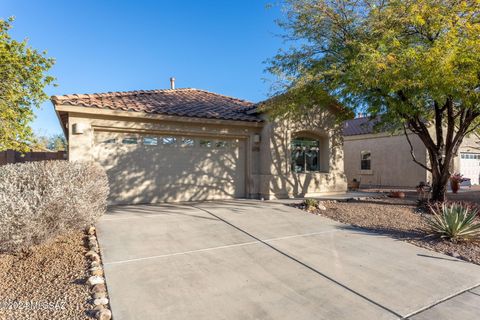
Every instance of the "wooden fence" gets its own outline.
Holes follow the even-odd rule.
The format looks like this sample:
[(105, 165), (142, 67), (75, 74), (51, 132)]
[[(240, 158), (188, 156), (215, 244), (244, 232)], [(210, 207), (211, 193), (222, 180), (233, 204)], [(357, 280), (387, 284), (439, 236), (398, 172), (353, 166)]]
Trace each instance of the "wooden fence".
[(3, 165), (11, 163), (18, 163), (34, 161), (55, 160), (66, 160), (67, 156), (66, 151), (46, 152), (30, 152), (22, 153), (12, 150), (8, 150), (6, 151), (0, 152), (0, 165)]

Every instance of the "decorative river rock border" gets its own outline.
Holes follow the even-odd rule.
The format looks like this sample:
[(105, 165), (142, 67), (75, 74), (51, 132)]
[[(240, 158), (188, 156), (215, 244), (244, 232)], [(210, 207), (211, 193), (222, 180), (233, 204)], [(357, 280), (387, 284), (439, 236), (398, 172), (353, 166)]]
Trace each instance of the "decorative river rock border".
[(102, 320), (109, 320), (113, 317), (109, 306), (109, 302), (107, 290), (105, 283), (104, 272), (102, 266), (99, 246), (96, 235), (96, 230), (94, 226), (89, 226), (86, 230), (88, 238), (88, 248), (89, 250), (85, 255), (89, 262), (89, 271), (90, 276), (87, 281), (87, 283), (91, 290), (92, 298), (92, 302), (94, 306), (93, 313), (95, 319)]

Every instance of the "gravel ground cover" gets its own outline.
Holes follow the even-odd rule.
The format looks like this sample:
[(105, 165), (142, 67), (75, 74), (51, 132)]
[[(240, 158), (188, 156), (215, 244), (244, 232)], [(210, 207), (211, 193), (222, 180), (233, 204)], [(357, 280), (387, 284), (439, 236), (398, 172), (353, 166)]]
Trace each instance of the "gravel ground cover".
[[(346, 202), (321, 202), (326, 208), (326, 210), (317, 209), (313, 213), (327, 217), (337, 221), (359, 227), (368, 232), (385, 235), (401, 240), (407, 241), (416, 245), (478, 264), (480, 264), (480, 243), (476, 242), (460, 243), (454, 243), (447, 240), (436, 239), (429, 236), (425, 222), (424, 223), (426, 214), (420, 214), (416, 208), (416, 200), (415, 195), (407, 195), (406, 199), (386, 198), (361, 200)], [(470, 200), (469, 197), (476, 197), (473, 195), (469, 195), (457, 200)]]
[(82, 231), (70, 233), (48, 243), (33, 248), (30, 252), (13, 255), (9, 254), (0, 255), (0, 319), (16, 320), (23, 319), (72, 319), (90, 319), (86, 311), (92, 308), (89, 303), (90, 296), (88, 287), (85, 282), (88, 277), (85, 240), (86, 235)]

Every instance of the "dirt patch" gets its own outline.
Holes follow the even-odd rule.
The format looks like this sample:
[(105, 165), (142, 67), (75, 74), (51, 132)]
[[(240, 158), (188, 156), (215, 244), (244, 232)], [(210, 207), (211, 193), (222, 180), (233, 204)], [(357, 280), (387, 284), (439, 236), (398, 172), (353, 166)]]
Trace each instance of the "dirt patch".
[(91, 308), (89, 304), (90, 294), (85, 282), (88, 277), (86, 259), (85, 234), (81, 232), (73, 232), (48, 243), (35, 247), (28, 253), (13, 255), (0, 254), (0, 319), (90, 319), (85, 311)]
[(428, 236), (427, 227), (425, 223), (425, 214), (420, 214), (416, 209), (416, 201), (415, 197), (408, 197), (405, 199), (397, 199), (387, 198), (363, 200), (347, 202), (324, 202), (325, 210), (315, 210), (314, 213), (330, 218), (337, 221), (359, 227), (368, 232), (385, 235), (412, 243), (419, 246), (426, 248), (478, 264), (480, 264), (480, 243), (454, 243), (446, 240), (436, 239)]

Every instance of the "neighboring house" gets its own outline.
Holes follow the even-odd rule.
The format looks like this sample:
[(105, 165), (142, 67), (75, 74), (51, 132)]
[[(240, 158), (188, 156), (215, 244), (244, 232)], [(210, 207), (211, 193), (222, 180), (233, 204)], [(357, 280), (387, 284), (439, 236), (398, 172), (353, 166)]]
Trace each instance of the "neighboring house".
[[(362, 186), (379, 187), (414, 187), (422, 181), (427, 182), (431, 181), (429, 172), (417, 164), (413, 162), (408, 142), (403, 132), (396, 134), (387, 131), (375, 130), (374, 121), (365, 116), (344, 122), (344, 139), (345, 173), (349, 183), (355, 178)], [(477, 135), (472, 134), (464, 139), (459, 151), (459, 156), (455, 157), (453, 164), (452, 172), (459, 172), (471, 180), (471, 184), (479, 184), (480, 170), (480, 140)], [(409, 133), (416, 158), (423, 163), (427, 162), (428, 154), (424, 145), (417, 135)]]
[(313, 195), (329, 192), (342, 192), (346, 190), (346, 180), (343, 170), (343, 151), (341, 143), (341, 126), (335, 124), (334, 115), (335, 109), (316, 112), (305, 121), (269, 120), (267, 116), (259, 112), (253, 103), (197, 89), (167, 89), (160, 90), (53, 96), (52, 101), (68, 141), (68, 155), (70, 161), (92, 160), (101, 164), (107, 171), (111, 188), (110, 203), (144, 203), (166, 201), (183, 201), (238, 198), (262, 198), (266, 199)]

